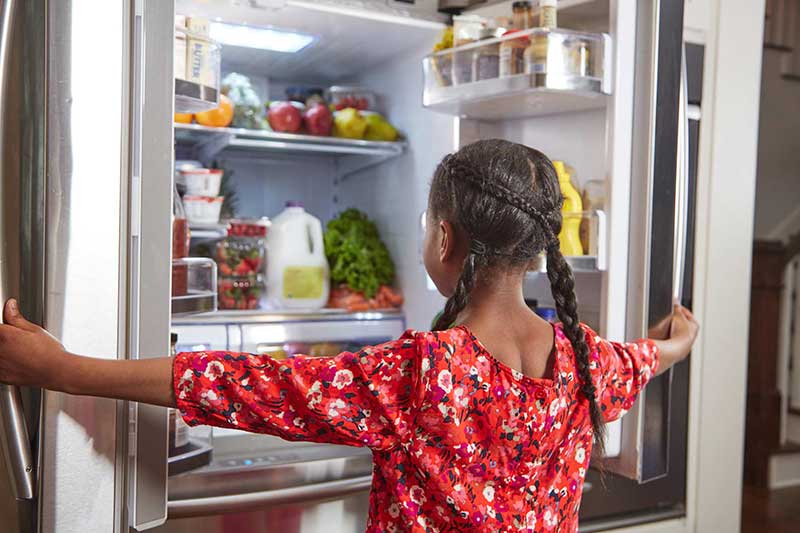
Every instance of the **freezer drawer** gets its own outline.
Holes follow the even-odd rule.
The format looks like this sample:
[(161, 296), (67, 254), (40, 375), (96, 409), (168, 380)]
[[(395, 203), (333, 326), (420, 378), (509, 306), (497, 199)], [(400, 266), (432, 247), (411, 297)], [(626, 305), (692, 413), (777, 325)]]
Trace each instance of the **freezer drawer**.
[(215, 459), (212, 465), (170, 478), (169, 484), (168, 523), (155, 531), (174, 533), (188, 531), (231, 531), (234, 526), (257, 532), (279, 531), (283, 533), (334, 532), (362, 531), (365, 527), (368, 507), (368, 493), (372, 478), (372, 457), (368, 449), (306, 443), (290, 443), (273, 437), (226, 430), (215, 430)]

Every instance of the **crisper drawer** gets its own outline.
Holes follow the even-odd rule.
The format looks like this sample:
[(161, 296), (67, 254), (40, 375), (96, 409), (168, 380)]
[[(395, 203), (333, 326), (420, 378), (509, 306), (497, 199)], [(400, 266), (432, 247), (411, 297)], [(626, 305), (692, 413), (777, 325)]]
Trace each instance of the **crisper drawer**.
[(212, 325), (186, 324), (175, 320), (170, 331), (178, 335), (177, 351), (181, 352), (186, 351), (198, 351), (225, 350), (238, 351), (241, 346), (241, 341), (238, 327), (232, 327), (225, 325)]
[(324, 314), (308, 316), (286, 316), (279, 320), (267, 320), (249, 323), (241, 323), (242, 351), (253, 353), (274, 353), (284, 348), (295, 353), (316, 352), (317, 348), (321, 349), (324, 355), (333, 355), (337, 351), (354, 351), (365, 345), (378, 344), (397, 338), (402, 334), (405, 327), (405, 319), (401, 313), (359, 313), (357, 314)]

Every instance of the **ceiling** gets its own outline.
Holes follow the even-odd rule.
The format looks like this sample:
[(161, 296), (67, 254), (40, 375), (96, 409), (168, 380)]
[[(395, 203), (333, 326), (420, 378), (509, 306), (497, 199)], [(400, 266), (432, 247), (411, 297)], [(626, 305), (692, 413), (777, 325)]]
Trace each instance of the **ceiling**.
[(317, 38), (311, 45), (297, 53), (285, 53), (222, 45), (223, 69), (227, 71), (242, 71), (261, 75), (276, 80), (326, 80), (334, 82), (356, 78), (367, 69), (397, 59), (408, 53), (415, 53), (428, 42), (431, 46), (437, 41), (447, 19), (436, 13), (414, 13), (407, 10), (390, 7), (385, 3), (368, 0), (320, 0), (314, 1), (280, 0), (176, 0), (176, 14), (201, 16), (230, 23), (272, 27), (306, 33)]

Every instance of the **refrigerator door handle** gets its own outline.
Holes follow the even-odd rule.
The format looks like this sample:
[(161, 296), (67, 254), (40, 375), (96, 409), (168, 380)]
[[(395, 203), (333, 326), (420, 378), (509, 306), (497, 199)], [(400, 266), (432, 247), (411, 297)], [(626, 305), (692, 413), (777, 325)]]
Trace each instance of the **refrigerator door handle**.
[(344, 479), (288, 488), (247, 493), (185, 499), (181, 500), (171, 500), (168, 504), (168, 519), (215, 515), (271, 506), (293, 504), (322, 500), (335, 499), (367, 490), (372, 486), (372, 474), (348, 479)]
[(689, 121), (687, 87), (686, 47), (684, 43), (682, 50), (681, 82), (679, 98), (678, 149), (676, 171), (676, 189), (675, 194), (676, 212), (674, 222), (674, 228), (673, 281), (673, 298), (680, 300), (683, 293), (686, 256), (686, 248), (688, 235), (689, 183)]
[[(16, 386), (0, 385), (0, 430), (4, 460), (12, 478), (12, 488), (15, 498), (21, 500), (33, 499), (34, 494), (34, 464), (29, 436), (24, 416), (20, 391)], [(12, 36), (16, 0), (4, 0), (0, 6), (0, 115), (5, 115)], [(8, 296), (6, 282), (7, 276), (5, 270), (7, 262), (0, 256), (0, 281), (3, 285), (3, 294)], [(0, 147), (5, 145), (4, 123), (0, 120)], [(0, 247), (0, 253), (5, 252), (5, 246)], [(0, 176), (0, 180), (4, 180), (6, 176)]]

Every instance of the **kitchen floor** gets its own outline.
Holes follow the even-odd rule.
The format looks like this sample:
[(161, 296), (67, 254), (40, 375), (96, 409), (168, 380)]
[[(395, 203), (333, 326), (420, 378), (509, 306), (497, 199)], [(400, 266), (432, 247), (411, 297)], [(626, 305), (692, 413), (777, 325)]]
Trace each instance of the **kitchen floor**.
[(766, 489), (744, 485), (743, 492), (741, 533), (760, 533), (764, 532), (777, 533), (795, 533), (800, 532), (800, 487), (794, 487), (770, 491)]

